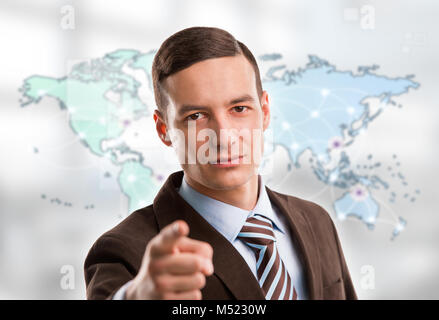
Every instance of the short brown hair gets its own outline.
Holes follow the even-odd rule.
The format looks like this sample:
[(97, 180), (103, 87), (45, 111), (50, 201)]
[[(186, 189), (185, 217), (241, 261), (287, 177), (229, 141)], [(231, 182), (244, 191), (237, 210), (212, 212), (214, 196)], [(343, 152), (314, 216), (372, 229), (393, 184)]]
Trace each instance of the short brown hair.
[(168, 102), (163, 90), (165, 89), (163, 85), (165, 79), (175, 73), (196, 63), (207, 59), (238, 55), (243, 54), (254, 68), (255, 74), (257, 91), (259, 98), (262, 96), (262, 87), (259, 69), (255, 58), (248, 48), (241, 42), (235, 39), (233, 35), (223, 29), (212, 27), (201, 27), (197, 26), (184, 29), (172, 35), (164, 41), (155, 55), (152, 66), (152, 77), (155, 100), (158, 109), (166, 119), (167, 118), (166, 109)]

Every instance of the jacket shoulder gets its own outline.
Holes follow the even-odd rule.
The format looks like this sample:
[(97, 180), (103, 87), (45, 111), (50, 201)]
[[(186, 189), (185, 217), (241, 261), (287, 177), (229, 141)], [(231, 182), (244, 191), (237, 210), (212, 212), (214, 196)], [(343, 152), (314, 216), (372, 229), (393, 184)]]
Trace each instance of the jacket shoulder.
[(299, 212), (312, 224), (319, 223), (332, 224), (333, 220), (327, 210), (320, 205), (313, 201), (298, 197), (271, 190), (278, 198), (282, 199), (282, 201), (289, 209), (294, 210)]
[(111, 288), (117, 288), (137, 274), (148, 242), (158, 233), (158, 227), (152, 207), (151, 205), (133, 212), (114, 227), (102, 234), (93, 244), (89, 250), (84, 263), (84, 272), (87, 289), (87, 296), (94, 298), (108, 296), (110, 290), (103, 285), (95, 283), (103, 282), (106, 286), (109, 279), (114, 282)]
[(151, 203), (149, 206), (136, 210), (130, 214), (115, 226), (102, 234), (93, 244), (89, 252), (107, 250), (115, 251), (120, 255), (136, 258), (135, 260), (139, 260), (143, 254), (147, 244), (159, 231)]
[(130, 242), (133, 241), (138, 241), (144, 239), (150, 235), (154, 235), (158, 233), (158, 225), (154, 215), (153, 208), (152, 204), (148, 206), (137, 210), (136, 210), (130, 214), (118, 224), (104, 233), (101, 237), (110, 237), (117, 238), (121, 240)]
[(309, 200), (294, 196), (277, 192), (275, 192), (280, 202), (290, 214), (293, 219), (298, 219), (308, 226), (309, 230), (312, 234), (316, 241), (320, 246), (326, 250), (333, 252), (337, 252), (337, 246), (338, 236), (334, 222), (327, 210), (315, 202)]

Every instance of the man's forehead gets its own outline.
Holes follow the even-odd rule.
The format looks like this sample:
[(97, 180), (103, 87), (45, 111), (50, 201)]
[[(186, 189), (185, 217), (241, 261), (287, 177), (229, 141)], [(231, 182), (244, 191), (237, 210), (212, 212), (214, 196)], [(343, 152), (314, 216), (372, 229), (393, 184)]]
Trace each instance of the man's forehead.
[(221, 90), (222, 92), (228, 86), (243, 90), (245, 86), (250, 86), (254, 83), (255, 77), (253, 68), (249, 61), (242, 55), (237, 56), (214, 58), (201, 61), (194, 64), (167, 77), (164, 82), (168, 92), (173, 96), (178, 97), (181, 95), (187, 95), (191, 93), (198, 95), (202, 94), (203, 92), (197, 92), (197, 88), (201, 91), (201, 89)]
[(216, 62), (217, 58), (213, 59), (209, 59), (210, 66), (203, 68), (193, 68), (198, 64), (202, 64), (204, 61), (197, 63), (190, 67), (170, 76), (166, 80), (166, 84), (167, 92), (174, 102), (175, 107), (179, 107), (190, 104), (191, 105), (217, 103), (226, 104), (245, 95), (251, 96), (254, 100), (257, 96), (256, 82), (252, 66), (244, 66), (240, 63), (233, 63), (230, 65), (223, 61), (218, 64)]

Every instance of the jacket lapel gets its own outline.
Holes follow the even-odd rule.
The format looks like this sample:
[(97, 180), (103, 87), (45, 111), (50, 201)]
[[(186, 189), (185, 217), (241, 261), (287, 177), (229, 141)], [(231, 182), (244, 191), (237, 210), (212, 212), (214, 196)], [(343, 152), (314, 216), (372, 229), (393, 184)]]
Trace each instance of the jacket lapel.
[(188, 237), (210, 243), (213, 249), (213, 253), (214, 275), (221, 279), (237, 300), (249, 299), (254, 300), (264, 300), (265, 296), (257, 280), (241, 255), (230, 242), (189, 205), (178, 193), (176, 189), (181, 185), (184, 171), (180, 170), (171, 174), (157, 194), (153, 202), (153, 210), (158, 223), (159, 230), (178, 219), (184, 220), (188, 223), (190, 230)]
[(304, 268), (306, 273), (308, 288), (308, 299), (313, 300), (323, 298), (322, 278), (320, 266), (320, 258), (318, 248), (318, 244), (313, 234), (312, 229), (307, 220), (304, 213), (300, 210), (298, 205), (294, 203), (294, 198), (276, 192), (270, 189), (266, 186), (267, 193), (272, 203), (276, 205), (287, 218), (291, 229), (291, 235), (295, 243), (303, 262), (305, 263)]

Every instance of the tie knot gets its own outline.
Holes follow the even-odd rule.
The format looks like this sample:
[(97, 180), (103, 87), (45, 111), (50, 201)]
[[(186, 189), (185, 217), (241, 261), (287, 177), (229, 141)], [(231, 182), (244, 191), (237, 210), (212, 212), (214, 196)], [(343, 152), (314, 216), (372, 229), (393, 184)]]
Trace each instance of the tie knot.
[(273, 230), (273, 226), (271, 220), (256, 213), (254, 216), (247, 218), (246, 222), (245, 222), (243, 227), (237, 237), (252, 247), (260, 248), (260, 246), (266, 246), (276, 240)]

